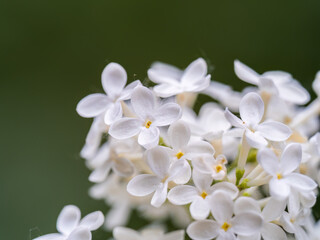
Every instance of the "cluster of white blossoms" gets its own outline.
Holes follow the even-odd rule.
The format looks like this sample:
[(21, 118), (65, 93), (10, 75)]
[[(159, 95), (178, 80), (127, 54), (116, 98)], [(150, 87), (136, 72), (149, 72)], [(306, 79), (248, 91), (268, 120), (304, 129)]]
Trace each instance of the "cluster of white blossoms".
[[(270, 71), (259, 74), (238, 60), (234, 62), (235, 75), (242, 80), (252, 85), (241, 92), (234, 91), (230, 86), (211, 80), (205, 60), (199, 57), (184, 70), (160, 62), (154, 63), (148, 71), (148, 78), (154, 83), (152, 87), (146, 87), (138, 80), (127, 85), (127, 73), (121, 65), (114, 63), (107, 64), (102, 74), (102, 84), (105, 94), (97, 93), (89, 95), (81, 100), (77, 106), (77, 111), (80, 116), (94, 119), (81, 154), (92, 171), (88, 179), (95, 184), (88, 193), (95, 199), (103, 199), (112, 208), (107, 212), (103, 227), (113, 231), (114, 240), (180, 240), (185, 239), (185, 230), (190, 239), (201, 240), (215, 239), (220, 240), (283, 240), (287, 239), (308, 240), (320, 239), (320, 225), (313, 217), (311, 208), (315, 205), (320, 181), (320, 140), (319, 127), (320, 99), (320, 71), (312, 84), (317, 98), (310, 103), (310, 95), (290, 74), (282, 71)], [(58, 219), (57, 228), (60, 234), (46, 235), (36, 239), (67, 240), (91, 240), (91, 231), (102, 225), (101, 212), (93, 213), (80, 221), (80, 214), (77, 208), (69, 206), (64, 208)], [(133, 208), (152, 224), (139, 231), (126, 228)], [(202, 105), (198, 114), (193, 109), (199, 94), (206, 94), (216, 100)], [(168, 218), (181, 230), (166, 233), (165, 223)]]

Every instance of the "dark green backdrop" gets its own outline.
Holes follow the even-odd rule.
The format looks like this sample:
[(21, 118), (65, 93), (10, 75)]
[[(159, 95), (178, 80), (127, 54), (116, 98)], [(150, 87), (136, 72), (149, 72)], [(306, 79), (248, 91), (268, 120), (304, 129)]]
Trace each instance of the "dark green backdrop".
[[(233, 59), (238, 58), (258, 71), (281, 69), (292, 73), (309, 90), (316, 71), (320, 69), (320, 0), (271, 0), (267, 1), (255, 0), (194, 1), (186, 0), (171, 1), (95, 0), (88, 1), (72, 0), (0, 0), (0, 52), (1, 56), (0, 69), (0, 159), (1, 163), (0, 182), (0, 240), (25, 240), (40, 233), (55, 232), (55, 222), (61, 208), (66, 204), (77, 204), (85, 214), (96, 209), (106, 210), (104, 203), (89, 199), (87, 192), (91, 184), (86, 180), (89, 174), (79, 153), (92, 120), (79, 118), (75, 111), (76, 103), (89, 93), (101, 91), (100, 74), (104, 66), (111, 61), (120, 62), (127, 70), (129, 79), (144, 79), (149, 65), (156, 59), (184, 67), (194, 59), (201, 56), (209, 60), (214, 66), (213, 79), (232, 84), (238, 89), (244, 86), (233, 74)], [(95, 236), (97, 240), (106, 240), (108, 235), (98, 232)]]

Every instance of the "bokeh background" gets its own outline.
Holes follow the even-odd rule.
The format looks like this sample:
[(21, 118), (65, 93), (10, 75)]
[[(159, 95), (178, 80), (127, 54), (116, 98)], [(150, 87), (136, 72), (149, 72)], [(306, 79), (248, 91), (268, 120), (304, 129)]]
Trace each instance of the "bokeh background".
[[(260, 72), (268, 70), (284, 70), (290, 72), (310, 91), (316, 71), (320, 69), (320, 0), (273, 0), (265, 1), (249, 0), (199, 1), (183, 0), (159, 1), (137, 0), (94, 0), (90, 1), (80, 0), (0, 0), (0, 7), (0, 130), (0, 240), (28, 240), (39, 235), (56, 231), (55, 226), (56, 219), (62, 207), (67, 204), (77, 204), (85, 214), (97, 209), (108, 210), (103, 202), (90, 199), (87, 192), (91, 185), (87, 180), (89, 173), (79, 155), (82, 146), (91, 121), (78, 116), (75, 111), (76, 104), (82, 97), (94, 92), (101, 92), (100, 74), (105, 65), (111, 61), (119, 62), (126, 68), (129, 80), (146, 79), (146, 72), (151, 63), (156, 60), (167, 62), (184, 68), (193, 60), (203, 56), (214, 68), (212, 75), (215, 80), (231, 84), (238, 90), (245, 86), (233, 73), (233, 60), (237, 58)], [(106, 240), (109, 235), (101, 231), (94, 234), (95, 240)]]

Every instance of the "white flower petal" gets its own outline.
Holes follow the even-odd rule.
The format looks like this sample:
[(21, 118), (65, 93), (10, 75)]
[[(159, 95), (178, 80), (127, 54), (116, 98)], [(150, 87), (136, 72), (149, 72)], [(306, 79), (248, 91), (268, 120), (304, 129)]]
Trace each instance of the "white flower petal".
[(308, 92), (297, 82), (295, 81), (293, 81), (289, 83), (280, 84), (282, 85), (278, 86), (279, 96), (283, 99), (290, 102), (301, 105), (305, 104), (310, 100), (310, 96)]
[(173, 232), (167, 233), (164, 237), (163, 236), (161, 240), (182, 240), (186, 239), (184, 237), (185, 233), (184, 235), (184, 230), (178, 230)]
[(211, 211), (211, 212), (214, 217), (219, 223), (228, 222), (231, 218), (233, 214), (233, 202), (231, 198), (226, 192), (222, 191), (216, 191), (212, 196), (210, 199)]
[(176, 150), (182, 150), (188, 143), (190, 139), (191, 134), (190, 129), (186, 123), (184, 121), (180, 120), (172, 124), (171, 125), (168, 130), (168, 138), (169, 136), (171, 146)]
[(263, 221), (262, 217), (258, 214), (253, 212), (244, 212), (235, 216), (232, 220), (231, 224), (234, 231), (238, 234), (246, 236), (249, 236), (258, 232), (259, 232), (262, 226)]
[(259, 149), (264, 147), (267, 146), (268, 143), (262, 135), (258, 132), (253, 132), (249, 130), (246, 130), (245, 132), (245, 136), (248, 143), (251, 147)]
[[(215, 153), (215, 151), (211, 144), (207, 142), (203, 141), (195, 141), (187, 145), (186, 152), (187, 155), (191, 158), (195, 156), (197, 156), (207, 154), (211, 156)], [(193, 160), (191, 159), (187, 158), (189, 159), (187, 160)]]
[(284, 141), (288, 139), (291, 136), (292, 132), (289, 127), (282, 123), (274, 121), (269, 121), (261, 124), (260, 123), (257, 129), (261, 135), (269, 140), (274, 141)]
[(130, 99), (132, 94), (135, 87), (140, 86), (142, 85), (140, 81), (141, 80), (137, 80), (127, 85), (123, 90), (119, 98), (118, 97), (118, 101), (122, 100), (126, 100)]
[(297, 173), (292, 173), (285, 177), (286, 182), (292, 187), (301, 191), (309, 191), (313, 190), (317, 187), (317, 183), (309, 177), (305, 175)]
[(185, 70), (181, 78), (181, 84), (187, 86), (194, 85), (199, 79), (203, 79), (207, 73), (207, 65), (204, 59), (200, 58), (198, 58), (198, 59), (192, 62)]
[(283, 174), (285, 175), (290, 173), (297, 169), (301, 161), (302, 157), (302, 149), (301, 144), (295, 143), (290, 143), (292, 144), (287, 145), (283, 152), (281, 156), (280, 167), (282, 171)]
[(61, 234), (55, 233), (51, 233), (53, 234), (48, 234), (38, 237), (32, 240), (65, 240), (65, 237)]
[(281, 216), (285, 209), (286, 205), (286, 201), (282, 200), (279, 200), (275, 198), (270, 198), (270, 199), (262, 211), (262, 215), (264, 219), (265, 222), (270, 222), (275, 220), (279, 217)]
[(104, 216), (101, 211), (95, 211), (85, 216), (80, 222), (80, 226), (86, 227), (87, 228), (91, 231), (97, 230), (97, 229), (103, 225), (104, 221)]
[(248, 212), (252, 211), (258, 213), (256, 214), (260, 214), (261, 212), (260, 206), (258, 202), (254, 199), (250, 197), (240, 197), (235, 201), (234, 206), (234, 211), (235, 215), (237, 215), (241, 213)]
[(147, 161), (150, 168), (153, 172), (155, 174), (161, 178), (164, 178), (167, 174), (169, 170), (170, 164), (170, 158), (167, 151), (166, 152), (166, 148), (162, 147), (156, 147), (147, 151)]
[(191, 203), (190, 208), (190, 212), (192, 217), (197, 220), (203, 220), (207, 218), (210, 212), (210, 207), (207, 201), (204, 201), (206, 200), (199, 196), (197, 197), (196, 197), (194, 201)]
[(180, 118), (182, 113), (181, 109), (179, 105), (175, 103), (166, 103), (158, 108), (154, 113), (154, 124), (157, 126), (165, 126), (170, 124), (174, 122)]
[(234, 126), (240, 128), (244, 128), (244, 124), (242, 120), (233, 114), (227, 109), (229, 108), (226, 108), (225, 111), (225, 118)]
[(162, 83), (166, 83), (173, 84), (179, 81), (177, 80), (180, 79), (183, 73), (183, 71), (174, 66), (165, 63), (159, 62), (154, 62), (151, 67), (148, 71), (148, 75), (149, 79), (155, 83), (159, 83), (158, 84)]
[(109, 174), (111, 169), (112, 163), (113, 162), (109, 161), (101, 167), (97, 168), (93, 171), (92, 172), (89, 176), (89, 181), (97, 183), (101, 182), (105, 180)]
[(81, 217), (81, 214), (79, 208), (73, 205), (68, 205), (64, 207), (58, 217), (57, 222), (57, 226), (56, 226), (58, 231), (66, 235), (70, 234), (78, 225)]
[(79, 227), (77, 228), (72, 232), (71, 233), (68, 237), (67, 240), (91, 240), (92, 238), (92, 237), (91, 233), (89, 229), (85, 227)]
[(166, 180), (164, 183), (160, 183), (160, 184), (157, 188), (151, 200), (151, 205), (155, 207), (159, 207), (166, 201), (167, 195), (168, 182)]
[(279, 180), (275, 178), (274, 178), (269, 181), (269, 185), (270, 195), (278, 199), (285, 199), (289, 196), (290, 192), (290, 187), (284, 179), (281, 179)]
[(120, 96), (120, 94), (124, 87), (127, 81), (127, 76), (126, 72), (122, 66), (117, 63), (112, 62), (105, 67), (102, 73), (101, 79), (103, 88), (110, 98), (114, 99)]
[(147, 128), (142, 128), (138, 138), (138, 143), (147, 149), (149, 149), (155, 147), (157, 144), (158, 146), (160, 132), (158, 128), (154, 126), (150, 126), (147, 130)]
[(232, 198), (230, 199), (234, 199), (238, 196), (239, 192), (238, 188), (232, 183), (226, 182), (221, 182), (214, 184), (211, 188), (211, 192), (220, 190), (225, 192)]
[(182, 186), (177, 186), (171, 189), (168, 194), (168, 200), (172, 203), (176, 205), (185, 205), (193, 201), (194, 201), (195, 197), (198, 196), (198, 192), (196, 188), (192, 186), (188, 185), (180, 185)]
[[(146, 120), (151, 116), (149, 115), (154, 113), (155, 105), (156, 101), (155, 96), (151, 90), (145, 87), (141, 86), (137, 86), (134, 90), (131, 97), (131, 103), (135, 113), (141, 118), (141, 119)], [(152, 121), (154, 120), (152, 119), (148, 119)]]
[(117, 103), (112, 104), (110, 108), (107, 110), (104, 118), (105, 124), (110, 125), (122, 117), (122, 107), (120, 102), (115, 102)]
[(274, 239), (281, 240), (287, 240), (287, 237), (283, 229), (275, 224), (271, 223), (265, 223), (263, 226), (262, 231), (261, 229), (261, 234), (264, 240), (276, 240)]
[(257, 158), (259, 163), (265, 171), (271, 175), (273, 175), (277, 174), (280, 168), (279, 160), (278, 159), (274, 152), (270, 149), (269, 148), (265, 148), (258, 151)]
[(209, 240), (215, 238), (219, 233), (219, 229), (220, 227), (215, 221), (211, 220), (199, 220), (201, 221), (196, 221), (191, 223), (188, 227), (187, 229), (187, 233), (189, 236), (191, 238), (195, 240)]
[(203, 78), (199, 79), (198, 80), (198, 81), (193, 82), (192, 85), (186, 86), (184, 86), (184, 92), (199, 92), (203, 91), (210, 86), (211, 76), (209, 73), (208, 75)]
[[(126, 225), (129, 219), (131, 211), (131, 207), (130, 202), (126, 201), (120, 201), (116, 203), (114, 203), (112, 207), (108, 212), (106, 216), (105, 224), (103, 225), (107, 228), (106, 229), (110, 231), (111, 230), (118, 226), (121, 226)], [(128, 239), (126, 238), (125, 238), (126, 240)]]
[(118, 120), (111, 125), (109, 130), (109, 134), (113, 137), (117, 139), (126, 139), (132, 137), (136, 135), (140, 132), (143, 123), (140, 119), (130, 118), (123, 118)]
[(129, 176), (133, 175), (135, 169), (133, 163), (127, 159), (125, 158), (117, 158), (114, 162), (113, 168), (114, 172), (121, 176), (126, 177), (131, 177)]
[(96, 93), (97, 94), (92, 94), (87, 96), (81, 100), (78, 104), (76, 108), (77, 113), (81, 116), (87, 118), (95, 117), (99, 115), (105, 111), (111, 103), (110, 99), (104, 94)]
[(253, 126), (259, 123), (261, 120), (263, 116), (264, 112), (264, 105), (263, 101), (259, 95), (256, 93), (252, 92), (245, 95), (240, 102), (239, 111), (241, 118), (246, 124), (253, 125)]
[(132, 179), (131, 179), (127, 186), (127, 190), (131, 195), (136, 196), (145, 196), (150, 194), (155, 191), (159, 184), (160, 184), (161, 181), (162, 180), (157, 177), (153, 175), (149, 174), (144, 174), (136, 176)]
[(209, 191), (210, 186), (213, 180), (211, 174), (205, 174), (201, 172), (194, 169), (193, 172), (193, 180), (194, 184), (198, 190), (202, 192), (203, 191)]
[(157, 96), (164, 98), (168, 98), (168, 97), (176, 95), (183, 92), (183, 90), (180, 85), (176, 84), (172, 84), (162, 83), (164, 84), (160, 84), (153, 87), (153, 89)]
[(116, 240), (141, 240), (141, 236), (138, 232), (128, 228), (122, 227), (116, 227), (113, 231), (113, 236), (115, 239)]
[(234, 63), (234, 70), (237, 76), (242, 80), (248, 83), (250, 83), (254, 85), (258, 85), (260, 81), (259, 78), (259, 74), (238, 60), (235, 60)]
[(190, 180), (191, 176), (191, 168), (189, 164), (186, 160), (178, 160), (172, 164), (169, 170), (170, 181), (172, 181), (176, 183), (177, 184), (185, 184)]

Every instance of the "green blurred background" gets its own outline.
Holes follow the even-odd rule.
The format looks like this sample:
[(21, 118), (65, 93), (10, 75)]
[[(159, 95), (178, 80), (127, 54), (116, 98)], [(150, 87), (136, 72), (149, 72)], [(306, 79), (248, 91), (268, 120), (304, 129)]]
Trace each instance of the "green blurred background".
[[(75, 111), (76, 103), (89, 93), (102, 91), (100, 80), (100, 75), (104, 66), (111, 61), (119, 62), (127, 69), (129, 80), (137, 79), (145, 80), (147, 68), (153, 61), (158, 60), (174, 64), (182, 68), (186, 67), (191, 61), (201, 56), (209, 60), (214, 67), (213, 79), (234, 85), (237, 90), (246, 85), (236, 78), (233, 72), (233, 60), (237, 58), (260, 72), (280, 69), (292, 73), (310, 91), (315, 72), (320, 69), (320, 1), (316, 0), (299, 1), (287, 0), (274, 0), (264, 1), (252, 0), (196, 1), (184, 0), (170, 1), (94, 0), (90, 1), (32, 0), (0, 0), (0, 55), (0, 112), (0, 159), (1, 163), (0, 182), (0, 240), (27, 240), (40, 234), (55, 232), (55, 221), (62, 207), (66, 204), (77, 204), (84, 214), (97, 209), (107, 210), (103, 202), (90, 199), (87, 194), (90, 184), (87, 179), (89, 174), (79, 153), (92, 120), (78, 117)], [(95, 240), (105, 240), (108, 235), (99, 231), (95, 236)]]

